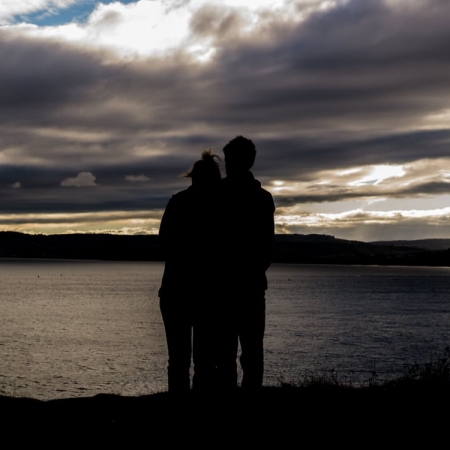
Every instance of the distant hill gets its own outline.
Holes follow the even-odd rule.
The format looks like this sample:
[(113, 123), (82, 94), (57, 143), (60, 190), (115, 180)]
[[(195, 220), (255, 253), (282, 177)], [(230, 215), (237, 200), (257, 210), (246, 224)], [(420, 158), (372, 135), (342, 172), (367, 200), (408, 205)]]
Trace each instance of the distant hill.
[(371, 243), (336, 238), (332, 236), (311, 234), (311, 235), (276, 235), (275, 260), (279, 262), (301, 263), (350, 264), (375, 265), (450, 266), (450, 248), (443, 243), (441, 247), (429, 248), (423, 247), (413, 244), (418, 241), (411, 241), (411, 245), (406, 245), (407, 241), (401, 241), (403, 245), (396, 245), (396, 241)]
[[(294, 234), (290, 235), (276, 235), (273, 262), (282, 263), (327, 264), (394, 265), (450, 266), (450, 239), (431, 239), (408, 241), (363, 242), (336, 238), (328, 235), (311, 234), (307, 235)], [(163, 261), (164, 257), (159, 244), (159, 238), (155, 235), (72, 234), (58, 235), (32, 235), (14, 232), (0, 232), (0, 258), (38, 258), (153, 261)]]
[(12, 232), (0, 232), (0, 257), (70, 259), (124, 260), (162, 260), (162, 254), (158, 242), (158, 236), (152, 235), (123, 235), (101, 234), (76, 234), (34, 235)]
[(404, 240), (382, 241), (376, 241), (370, 242), (371, 244), (384, 246), (389, 245), (397, 247), (407, 247), (424, 249), (431, 250), (446, 250), (450, 248), (450, 239), (421, 239), (419, 240)]

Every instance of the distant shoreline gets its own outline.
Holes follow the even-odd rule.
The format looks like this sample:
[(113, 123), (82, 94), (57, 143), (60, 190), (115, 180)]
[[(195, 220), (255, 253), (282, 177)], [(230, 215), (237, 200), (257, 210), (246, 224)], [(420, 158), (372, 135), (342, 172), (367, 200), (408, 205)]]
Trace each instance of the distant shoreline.
[[(84, 259), (54, 258), (14, 257), (0, 257), (0, 263), (27, 263), (31, 262), (42, 263), (93, 263), (91, 262), (106, 263), (157, 263), (164, 264), (164, 260), (117, 260), (111, 259), (107, 260), (99, 259)], [(318, 262), (314, 263), (292, 262), (280, 262), (274, 261), (271, 265), (284, 265), (288, 266), (292, 265), (299, 266), (337, 266), (360, 267), (376, 267), (423, 268), (450, 269), (450, 265), (445, 265), (441, 266), (435, 265), (389, 264), (365, 264), (338, 262), (330, 263)]]
[[(430, 240), (379, 242), (369, 243), (340, 239), (326, 235), (297, 235), (276, 235), (272, 263), (354, 265), (403, 266), (450, 267), (450, 239), (434, 239)], [(16, 258), (54, 260), (145, 261), (164, 261), (164, 256), (157, 235), (118, 235), (96, 234), (38, 235), (31, 235), (14, 232), (0, 232), (0, 258)]]

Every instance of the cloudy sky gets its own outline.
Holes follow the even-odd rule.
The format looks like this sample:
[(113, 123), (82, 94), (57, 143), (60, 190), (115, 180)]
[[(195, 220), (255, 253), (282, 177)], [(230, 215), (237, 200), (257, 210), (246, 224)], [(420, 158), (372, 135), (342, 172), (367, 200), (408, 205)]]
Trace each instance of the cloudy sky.
[(277, 233), (325, 234), (362, 241), (450, 237), (450, 2), (446, 0), (156, 0), (125, 1), (65, 0), (0, 0), (0, 229), (34, 233), (98, 232), (126, 233), (157, 233), (162, 212), (170, 196), (190, 184), (181, 175), (208, 147), (221, 156), (223, 146), (237, 134), (253, 139), (258, 151), (253, 173), (275, 197)]

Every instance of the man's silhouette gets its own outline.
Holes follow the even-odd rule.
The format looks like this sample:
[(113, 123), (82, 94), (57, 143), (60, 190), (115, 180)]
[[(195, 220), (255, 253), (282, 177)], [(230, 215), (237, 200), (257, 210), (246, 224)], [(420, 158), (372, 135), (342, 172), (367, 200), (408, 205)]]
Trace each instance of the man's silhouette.
[(275, 205), (271, 194), (261, 187), (261, 183), (255, 179), (251, 171), (256, 155), (255, 145), (251, 140), (239, 135), (223, 147), (225, 161), (226, 178), (221, 182), (221, 234), (223, 238), (222, 285), (221, 343), (218, 361), (219, 374), (223, 386), (237, 387), (237, 357), (239, 343), (241, 348), (240, 362), (243, 373), (241, 387), (247, 389), (261, 388), (263, 381), (264, 366), (265, 294), (268, 286), (266, 272), (271, 263), (274, 237), (274, 217)]

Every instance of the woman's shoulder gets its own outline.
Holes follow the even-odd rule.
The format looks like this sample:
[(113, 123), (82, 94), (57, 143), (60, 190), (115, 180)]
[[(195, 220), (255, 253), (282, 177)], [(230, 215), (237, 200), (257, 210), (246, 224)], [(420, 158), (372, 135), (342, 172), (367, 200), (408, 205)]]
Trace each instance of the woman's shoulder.
[(181, 202), (188, 198), (192, 196), (192, 191), (191, 187), (188, 188), (173, 194), (170, 200), (172, 202)]

